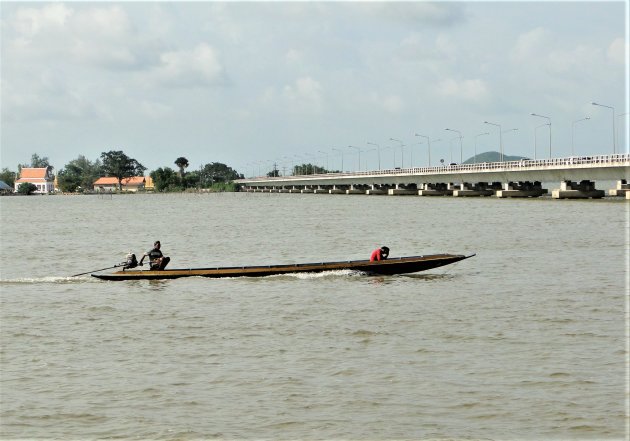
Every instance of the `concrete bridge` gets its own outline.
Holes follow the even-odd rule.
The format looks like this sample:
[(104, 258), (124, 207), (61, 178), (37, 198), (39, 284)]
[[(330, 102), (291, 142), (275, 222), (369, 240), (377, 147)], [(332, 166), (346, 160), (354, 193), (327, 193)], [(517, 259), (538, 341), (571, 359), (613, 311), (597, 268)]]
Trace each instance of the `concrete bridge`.
[(605, 196), (605, 190), (595, 188), (596, 181), (616, 181), (616, 187), (608, 191), (608, 196), (620, 196), (630, 200), (630, 154), (606, 155), (558, 158), (539, 160), (528, 160), (410, 168), (274, 177), (255, 177), (237, 180), (245, 191), (255, 192), (349, 194), (419, 195), (423, 196), (448, 195), (456, 197), (471, 196), (522, 197), (537, 197), (549, 192), (542, 183), (558, 182), (558, 188), (552, 190), (552, 197), (557, 199), (570, 198), (600, 198)]

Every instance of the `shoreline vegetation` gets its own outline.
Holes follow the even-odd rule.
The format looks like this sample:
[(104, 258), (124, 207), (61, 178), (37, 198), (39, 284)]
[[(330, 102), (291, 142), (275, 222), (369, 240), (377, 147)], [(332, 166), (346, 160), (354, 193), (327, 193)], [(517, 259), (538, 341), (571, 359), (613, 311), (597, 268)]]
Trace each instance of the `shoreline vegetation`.
[(46, 193), (30, 193), (28, 195), (16, 192), (10, 193), (0, 193), (0, 196), (97, 196), (120, 195), (149, 194), (176, 193), (185, 193), (189, 194), (200, 193), (215, 193), (240, 192), (240, 188), (237, 184), (231, 183), (221, 183), (215, 184), (211, 187), (207, 188), (189, 188), (183, 189), (179, 188), (165, 189), (161, 191), (151, 190), (139, 190), (135, 191), (125, 190), (101, 191), (82, 191), (68, 192), (58, 191)]

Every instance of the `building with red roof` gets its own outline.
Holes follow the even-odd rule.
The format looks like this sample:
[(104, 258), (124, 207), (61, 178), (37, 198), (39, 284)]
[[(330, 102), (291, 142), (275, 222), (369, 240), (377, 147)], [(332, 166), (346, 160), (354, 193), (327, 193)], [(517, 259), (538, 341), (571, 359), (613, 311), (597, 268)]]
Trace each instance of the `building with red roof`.
[[(122, 179), (122, 190), (125, 191), (136, 192), (140, 190), (153, 190), (153, 183), (151, 177), (137, 176)], [(98, 192), (112, 192), (118, 190), (118, 179), (115, 177), (102, 177), (93, 182), (93, 189)]]
[(50, 193), (54, 191), (54, 187), (55, 177), (52, 172), (53, 166), (47, 166), (49, 167), (37, 168), (31, 168), (23, 167), (20, 171), (19, 178), (15, 180), (15, 191), (17, 191), (20, 185), (24, 183), (30, 183), (36, 186), (37, 190), (33, 193), (42, 194)]

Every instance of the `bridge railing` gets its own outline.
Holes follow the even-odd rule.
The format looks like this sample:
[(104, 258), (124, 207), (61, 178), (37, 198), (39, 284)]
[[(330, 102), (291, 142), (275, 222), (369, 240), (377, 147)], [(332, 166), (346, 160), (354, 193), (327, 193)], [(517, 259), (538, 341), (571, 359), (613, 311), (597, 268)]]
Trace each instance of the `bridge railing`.
[(551, 168), (569, 168), (582, 165), (630, 165), (630, 154), (613, 154), (607, 155), (573, 156), (560, 158), (542, 159), (524, 159), (515, 161), (491, 162), (423, 167), (399, 168), (365, 171), (327, 173), (303, 175), (296, 175), (277, 177), (254, 177), (248, 179), (263, 179), (268, 181), (313, 178), (325, 178), (348, 177), (411, 174), (436, 174), (458, 172), (510, 171), (521, 170), (531, 170)]

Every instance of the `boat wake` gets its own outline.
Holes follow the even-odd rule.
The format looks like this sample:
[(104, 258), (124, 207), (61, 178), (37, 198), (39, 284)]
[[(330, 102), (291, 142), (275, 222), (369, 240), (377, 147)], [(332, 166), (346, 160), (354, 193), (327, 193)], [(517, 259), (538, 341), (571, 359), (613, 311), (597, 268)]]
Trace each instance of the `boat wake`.
[(32, 284), (71, 284), (84, 283), (88, 282), (91, 283), (98, 282), (97, 280), (91, 277), (84, 277), (52, 276), (45, 276), (47, 277), (28, 278), (0, 279), (0, 285), (9, 285)]
[(292, 278), (305, 280), (326, 278), (335, 277), (362, 276), (368, 274), (362, 271), (350, 270), (331, 270), (333, 271), (315, 272), (300, 273), (290, 274), (282, 274), (267, 276), (269, 278)]

